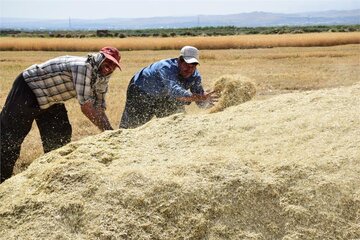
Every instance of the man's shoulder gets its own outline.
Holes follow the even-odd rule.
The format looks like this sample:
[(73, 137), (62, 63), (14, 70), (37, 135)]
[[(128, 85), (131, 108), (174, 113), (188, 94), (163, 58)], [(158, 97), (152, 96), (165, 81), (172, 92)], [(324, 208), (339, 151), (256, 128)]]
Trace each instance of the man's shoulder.
[(177, 69), (178, 66), (177, 63), (176, 59), (172, 58), (168, 59), (164, 59), (157, 62), (158, 68), (173, 70), (173, 69)]
[(65, 56), (59, 57), (59, 59), (60, 59), (67, 62), (71, 63), (86, 64), (87, 62), (87, 58), (79, 56), (71, 56), (67, 55)]
[(48, 60), (44, 62), (39, 64), (35, 64), (29, 67), (23, 71), (23, 75), (27, 77), (36, 75), (43, 71), (48, 72), (70, 71), (72, 71), (69, 69), (76, 69), (80, 68), (87, 69), (89, 66), (88, 61), (87, 63), (86, 58), (82, 57), (74, 56), (60, 56)]
[(141, 74), (145, 76), (150, 76), (156, 74), (166, 74), (166, 75), (170, 74), (177, 73), (177, 68), (178, 70), (177, 63), (176, 65), (174, 59), (164, 59), (153, 63), (148, 66), (140, 71), (139, 74)]
[(169, 58), (167, 59), (163, 59), (157, 62), (158, 64), (165, 65), (174, 65), (176, 64), (177, 66), (176, 58)]
[(65, 55), (66, 56), (61, 56), (50, 59), (47, 61), (40, 64), (35, 64), (35, 66), (46, 67), (46, 66), (63, 64), (70, 65), (75, 65), (84, 66), (87, 64), (86, 59), (87, 58), (77, 56), (73, 56)]

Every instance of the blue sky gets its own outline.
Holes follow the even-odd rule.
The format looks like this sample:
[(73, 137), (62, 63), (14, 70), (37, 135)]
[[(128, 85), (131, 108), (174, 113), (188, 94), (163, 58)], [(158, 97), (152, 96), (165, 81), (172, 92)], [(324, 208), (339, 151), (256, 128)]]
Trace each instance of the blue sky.
[(169, 16), (215, 15), (218, 15), (258, 11), (282, 13), (292, 13), (309, 11), (340, 10), (360, 9), (360, 0), (116, 0), (16, 0), (0, 0), (0, 17), (51, 19), (66, 19), (70, 18), (89, 19), (118, 18), (133, 18), (146, 17)]

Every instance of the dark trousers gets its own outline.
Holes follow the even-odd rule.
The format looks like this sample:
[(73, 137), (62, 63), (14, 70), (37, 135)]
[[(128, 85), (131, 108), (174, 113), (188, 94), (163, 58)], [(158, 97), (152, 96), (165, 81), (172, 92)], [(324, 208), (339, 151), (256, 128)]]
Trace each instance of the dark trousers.
[(135, 128), (144, 124), (149, 121), (155, 116), (159, 118), (168, 116), (177, 113), (186, 111), (183, 104), (185, 104), (168, 97), (163, 97), (159, 98), (151, 96), (140, 89), (134, 84), (134, 80), (132, 79), (128, 87), (127, 92), (127, 98), (125, 108), (121, 118), (120, 124), (120, 128)]
[(60, 147), (71, 141), (71, 137), (72, 129), (68, 119), (67, 111), (64, 104), (56, 104), (44, 110), (40, 109), (34, 94), (25, 81), (21, 73), (16, 79), (7, 98), (4, 106), (0, 114), (1, 127), (0, 131), (1, 139), (0, 169), (1, 167), (0, 183), (11, 177), (16, 161), (20, 155), (21, 145), (27, 135), (31, 129), (33, 121), (35, 120), (39, 130), (43, 147), (45, 153)]

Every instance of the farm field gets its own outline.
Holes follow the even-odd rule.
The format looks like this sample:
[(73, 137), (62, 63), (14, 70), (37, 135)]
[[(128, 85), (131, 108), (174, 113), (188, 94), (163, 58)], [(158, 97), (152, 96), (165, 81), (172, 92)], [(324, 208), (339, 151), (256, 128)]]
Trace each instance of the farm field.
[[(312, 47), (280, 47), (245, 49), (211, 49), (201, 50), (201, 64), (198, 68), (202, 75), (205, 87), (210, 89), (213, 83), (221, 76), (229, 74), (234, 75), (240, 74), (249, 77), (255, 84), (257, 88), (257, 94), (254, 101), (266, 98), (271, 98), (277, 95), (285, 93), (342, 86), (348, 86), (360, 81), (360, 44), (349, 44), (347, 45)], [(140, 69), (155, 61), (165, 58), (178, 57), (178, 50), (138, 50), (136, 51), (121, 51), (122, 55), (123, 72), (117, 71), (112, 77), (107, 102), (108, 107), (107, 113), (114, 128), (118, 128), (118, 124), (125, 102), (127, 84), (134, 73)], [(81, 56), (86, 55), (87, 51), (0, 51), (0, 80), (1, 84), (0, 95), (0, 104), (2, 108), (13, 81), (22, 70), (35, 63), (39, 63), (56, 56), (65, 55), (76, 55)], [(67, 101), (68, 114), (73, 127), (73, 141), (99, 132), (82, 114), (76, 100)], [(20, 160), (16, 164), (15, 174), (21, 172), (36, 158), (42, 154), (42, 149), (39, 135), (35, 125), (23, 144)], [(202, 111), (191, 105), (188, 109), (189, 114), (196, 114)]]
[[(143, 42), (100, 39), (83, 42), (64, 39), (17, 39), (13, 38), (12, 46), (25, 48), (0, 51), (0, 107), (2, 107), (13, 81), (22, 70), (35, 63), (39, 63), (60, 55), (84, 55), (105, 45), (121, 47), (123, 72), (116, 71), (111, 79), (107, 99), (107, 113), (115, 130), (102, 133), (82, 114), (75, 98), (66, 103), (73, 129), (72, 142), (43, 156), (39, 133), (35, 124), (25, 141), (15, 171), (15, 175), (0, 185), (0, 239), (207, 239), (216, 240), (239, 239), (360, 239), (360, 178), (360, 104), (360, 46), (357, 32), (349, 38), (351, 42), (344, 42), (342, 38), (348, 34), (326, 34), (317, 35), (274, 35), (260, 41), (263, 45), (256, 45), (256, 38), (240, 38), (243, 44), (231, 42), (228, 38), (186, 38), (187, 42), (175, 42), (183, 38), (173, 38), (151, 44), (155, 38), (145, 38)], [(206, 110), (200, 110), (193, 104), (187, 107), (187, 113), (154, 120), (136, 129), (117, 129), (124, 106), (127, 84), (135, 72), (155, 61), (166, 58), (177, 57), (182, 44), (196, 45), (201, 51), (199, 68), (206, 89), (211, 89), (220, 78), (227, 76), (231, 79), (246, 77), (256, 88), (256, 95), (249, 101), (211, 114)], [(134, 43), (147, 49), (129, 50), (129, 45)], [(220, 44), (209, 48), (209, 39)]]
[(0, 46), (0, 51), (12, 50), (19, 51), (23, 50), (30, 51), (96, 51), (105, 45), (110, 45), (122, 50), (130, 51), (135, 50), (174, 50), (179, 49), (183, 46), (188, 45), (193, 45), (200, 49), (243, 49), (262, 48), (285, 47), (301, 47), (324, 46), (329, 46), (349, 44), (356, 44), (360, 43), (360, 32), (338, 32), (336, 33), (326, 32), (320, 33), (286, 34), (256, 34), (228, 36), (208, 36), (163, 38), (159, 37), (140, 37), (118, 38), (56, 38), (34, 37), (30, 38), (22, 37), (1, 37)]

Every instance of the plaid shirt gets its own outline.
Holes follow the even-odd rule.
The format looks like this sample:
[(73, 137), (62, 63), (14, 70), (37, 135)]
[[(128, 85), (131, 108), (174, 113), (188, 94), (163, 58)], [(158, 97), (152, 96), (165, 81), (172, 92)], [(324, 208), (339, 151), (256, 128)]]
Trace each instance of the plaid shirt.
[(30, 67), (23, 72), (23, 76), (25, 80), (34, 93), (41, 109), (45, 109), (56, 103), (65, 101), (76, 96), (80, 104), (84, 104), (85, 102), (90, 100), (95, 104), (104, 108), (105, 108), (105, 97), (108, 87), (109, 76), (105, 77), (100, 77), (97, 73), (95, 81), (92, 82), (92, 72), (94, 67), (89, 63), (85, 57), (67, 56), (62, 56), (50, 60), (41, 64), (36, 64)]

